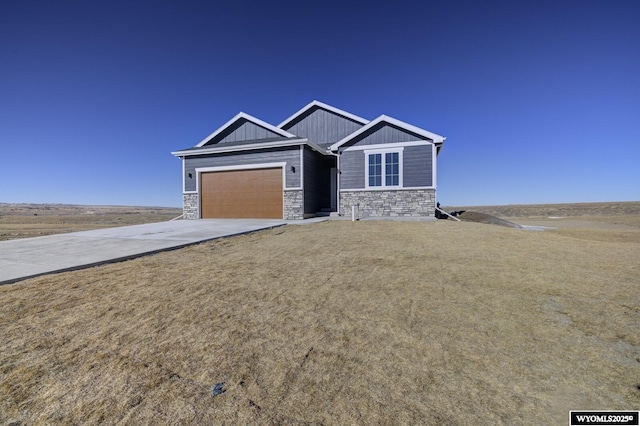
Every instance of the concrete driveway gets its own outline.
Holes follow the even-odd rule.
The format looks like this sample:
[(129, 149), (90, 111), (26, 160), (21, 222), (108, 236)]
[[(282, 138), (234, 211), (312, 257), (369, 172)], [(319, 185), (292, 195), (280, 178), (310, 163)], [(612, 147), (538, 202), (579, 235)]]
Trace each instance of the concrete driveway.
[(282, 220), (258, 219), (206, 219), (202, 220), (182, 220), (112, 228), (6, 241), (0, 242), (0, 284), (6, 284), (48, 273), (79, 269), (106, 263), (115, 262), (153, 253), (182, 247), (222, 237), (236, 235), (287, 224)]

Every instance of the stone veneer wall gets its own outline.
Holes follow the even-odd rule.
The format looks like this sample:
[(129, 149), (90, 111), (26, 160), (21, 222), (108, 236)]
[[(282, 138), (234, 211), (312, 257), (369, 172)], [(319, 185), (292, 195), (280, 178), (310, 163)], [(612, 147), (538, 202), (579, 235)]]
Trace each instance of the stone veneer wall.
[(302, 190), (284, 190), (284, 219), (289, 220), (299, 220), (304, 219), (304, 198)]
[(435, 197), (435, 189), (415, 189), (417, 190), (367, 191), (362, 191), (340, 192), (340, 214), (344, 216), (351, 216), (352, 205), (356, 206), (356, 218), (383, 216), (392, 217), (417, 217), (434, 216), (436, 204)]
[(183, 215), (184, 213), (183, 219), (199, 219), (199, 205), (198, 194), (183, 194)]

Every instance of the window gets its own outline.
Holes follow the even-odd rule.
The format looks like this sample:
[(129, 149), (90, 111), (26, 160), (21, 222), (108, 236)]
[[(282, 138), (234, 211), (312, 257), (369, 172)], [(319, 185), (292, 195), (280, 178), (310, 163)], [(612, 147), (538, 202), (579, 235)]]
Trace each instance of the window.
[(382, 186), (382, 154), (369, 154), (369, 186)]
[(399, 150), (382, 152), (366, 152), (367, 170), (367, 187), (397, 187), (401, 186), (401, 155)]
[(399, 152), (393, 152), (391, 153), (385, 153), (385, 180), (386, 186), (399, 186)]

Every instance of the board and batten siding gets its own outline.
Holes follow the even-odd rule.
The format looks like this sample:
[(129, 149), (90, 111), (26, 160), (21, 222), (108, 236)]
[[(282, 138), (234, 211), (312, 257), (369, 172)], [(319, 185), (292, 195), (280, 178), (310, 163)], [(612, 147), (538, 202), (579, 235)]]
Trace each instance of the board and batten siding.
[(360, 150), (355, 151), (346, 151), (341, 154), (339, 162), (340, 178), (340, 189), (360, 189), (365, 188), (365, 158), (364, 151)]
[[(191, 192), (196, 191), (196, 184), (197, 178), (195, 168), (218, 167), (245, 165), (249, 166), (258, 164), (284, 162), (286, 163), (285, 172), (285, 188), (299, 188), (301, 185), (301, 179), (300, 148), (296, 146), (289, 148), (279, 149), (259, 150), (241, 153), (230, 153), (207, 155), (192, 157), (186, 157), (184, 166), (185, 192)], [(295, 172), (291, 171), (291, 166), (294, 166)]]
[(428, 140), (426, 138), (404, 130), (390, 124), (382, 122), (375, 126), (371, 129), (355, 138), (347, 143), (344, 148), (351, 146), (371, 145), (392, 143), (407, 142), (421, 140)]
[(240, 119), (226, 130), (205, 144), (206, 146), (214, 144), (222, 144), (230, 142), (249, 141), (253, 140), (280, 137), (282, 136), (270, 130), (256, 124), (245, 119)]
[[(403, 188), (428, 187), (433, 186), (433, 166), (432, 155), (433, 145), (402, 146), (400, 143), (398, 146), (403, 148)], [(364, 150), (355, 150), (351, 151), (347, 150), (342, 153), (340, 157), (340, 187), (342, 190), (355, 189), (363, 189), (366, 187), (365, 176), (366, 159)]]
[(403, 156), (403, 183), (404, 187), (429, 187), (433, 185), (433, 160), (432, 151), (435, 147), (429, 143), (429, 145), (409, 146), (404, 147)]
[(337, 142), (352, 133), (361, 128), (363, 124), (357, 122), (337, 114), (321, 108), (315, 108), (301, 118), (286, 126), (283, 129), (297, 136), (307, 138), (312, 142), (322, 146), (328, 145)]

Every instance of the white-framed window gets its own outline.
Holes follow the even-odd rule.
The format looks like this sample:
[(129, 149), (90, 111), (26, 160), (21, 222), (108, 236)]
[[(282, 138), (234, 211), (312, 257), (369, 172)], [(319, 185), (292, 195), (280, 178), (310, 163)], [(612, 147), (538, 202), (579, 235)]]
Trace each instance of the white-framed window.
[(402, 158), (403, 148), (399, 148), (376, 150), (365, 150), (365, 183), (367, 188), (399, 188), (403, 186), (402, 173)]

